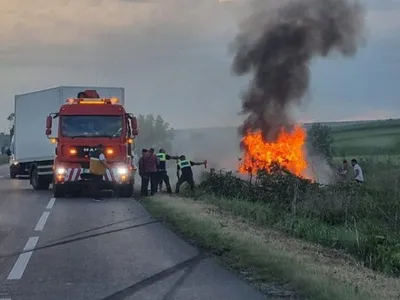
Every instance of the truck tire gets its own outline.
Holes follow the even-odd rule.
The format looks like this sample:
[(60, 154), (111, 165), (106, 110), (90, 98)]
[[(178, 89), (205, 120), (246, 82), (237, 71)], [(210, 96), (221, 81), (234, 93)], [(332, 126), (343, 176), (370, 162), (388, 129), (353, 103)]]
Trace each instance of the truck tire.
[(53, 196), (56, 198), (61, 198), (65, 197), (66, 191), (65, 186), (58, 184), (54, 184), (53, 182)]
[(121, 185), (119, 188), (118, 196), (124, 198), (129, 198), (133, 196), (134, 190), (133, 184), (127, 184), (125, 185)]
[(47, 179), (45, 179), (39, 176), (38, 171), (36, 167), (34, 167), (31, 172), (30, 179), (31, 184), (34, 190), (46, 190), (49, 188), (50, 184)]

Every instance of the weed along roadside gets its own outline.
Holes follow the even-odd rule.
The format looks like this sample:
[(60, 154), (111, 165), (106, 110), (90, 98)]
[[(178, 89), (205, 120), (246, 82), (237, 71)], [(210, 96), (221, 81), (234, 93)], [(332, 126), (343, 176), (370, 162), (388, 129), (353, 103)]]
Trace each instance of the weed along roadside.
[(347, 183), (340, 183), (329, 186), (323, 186), (282, 171), (258, 174), (253, 183), (239, 178), (231, 173), (213, 171), (205, 173), (203, 179), (198, 187), (194, 200), (188, 197), (172, 197), (159, 195), (145, 200), (144, 204), (153, 215), (169, 224), (176, 230), (216, 256), (224, 265), (240, 274), (244, 271), (253, 274), (246, 279), (259, 287), (268, 282), (288, 283), (294, 291), (312, 299), (398, 299), (400, 295), (400, 281), (397, 277), (400, 273), (400, 235), (398, 229), (400, 225), (398, 200), (400, 195), (396, 183), (397, 176), (389, 176), (398, 173), (398, 165), (392, 163), (391, 169), (381, 169), (382, 162), (368, 165), (364, 162), (365, 169), (376, 169), (380, 174), (375, 178), (370, 179), (368, 185), (361, 186)]
[[(330, 250), (296, 239), (287, 236), (279, 232), (253, 224), (244, 218), (222, 209), (224, 204), (218, 205), (219, 198), (211, 197), (206, 201), (204, 196), (195, 201), (189, 198), (161, 196), (151, 197), (143, 201), (146, 208), (157, 218), (164, 221), (177, 231), (189, 239), (195, 240), (198, 246), (207, 250), (215, 255), (218, 261), (230, 269), (240, 273), (244, 271), (252, 275), (245, 278), (253, 284), (261, 289), (264, 283), (277, 282), (287, 284), (294, 290), (303, 295), (307, 299), (341, 300), (346, 299), (352, 300), (385, 299), (396, 299), (400, 290), (400, 282), (396, 279), (387, 278), (359, 265), (354, 259), (336, 250)], [(237, 203), (244, 206), (249, 204)], [(257, 211), (256, 205), (252, 210)]]

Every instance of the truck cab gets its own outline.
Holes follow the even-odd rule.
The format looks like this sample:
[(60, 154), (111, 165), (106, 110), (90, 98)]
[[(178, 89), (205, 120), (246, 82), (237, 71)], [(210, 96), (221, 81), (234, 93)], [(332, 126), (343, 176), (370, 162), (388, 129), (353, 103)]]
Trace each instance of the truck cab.
[[(55, 197), (62, 197), (68, 191), (75, 188), (83, 187), (87, 180), (84, 174), (89, 173), (89, 157), (91, 152), (96, 150), (97, 145), (103, 145), (107, 161), (111, 168), (103, 177), (104, 184), (119, 191), (119, 196), (128, 197), (133, 195), (134, 175), (132, 164), (132, 156), (135, 138), (138, 134), (136, 118), (131, 114), (127, 113), (117, 98), (100, 98), (96, 91), (85, 91), (77, 95), (81, 98), (73, 98), (67, 99), (58, 112), (50, 114), (46, 120), (46, 134), (52, 143), (56, 144), (52, 178), (53, 190)], [(58, 118), (57, 136), (52, 137), (52, 131), (53, 119)]]

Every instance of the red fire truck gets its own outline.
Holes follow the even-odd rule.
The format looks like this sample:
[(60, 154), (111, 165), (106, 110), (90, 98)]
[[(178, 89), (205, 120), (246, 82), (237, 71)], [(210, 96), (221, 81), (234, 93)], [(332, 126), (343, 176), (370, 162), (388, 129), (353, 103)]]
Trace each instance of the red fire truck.
[[(55, 197), (63, 197), (67, 192), (82, 188), (87, 182), (85, 174), (89, 173), (89, 154), (99, 145), (103, 145), (107, 161), (112, 168), (103, 178), (105, 184), (112, 189), (116, 189), (121, 197), (129, 197), (133, 195), (134, 173), (132, 166), (132, 155), (135, 142), (135, 138), (138, 134), (137, 125), (137, 119), (131, 114), (126, 112), (124, 108), (117, 97), (101, 98), (95, 90), (85, 90), (78, 94), (78, 98), (68, 98), (57, 113), (51, 113), (46, 120), (46, 136), (56, 145), (52, 176), (53, 191)], [(53, 119), (58, 120), (57, 136), (52, 136)], [(40, 182), (35, 184), (40, 186)]]

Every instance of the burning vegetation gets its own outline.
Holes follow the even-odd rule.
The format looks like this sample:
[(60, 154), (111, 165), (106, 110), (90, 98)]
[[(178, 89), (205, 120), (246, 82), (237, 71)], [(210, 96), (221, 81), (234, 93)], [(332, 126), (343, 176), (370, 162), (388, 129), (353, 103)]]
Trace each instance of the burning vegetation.
[(284, 1), (264, 0), (253, 0), (254, 13), (241, 24), (240, 30), (232, 46), (234, 54), (232, 69), (237, 76), (250, 75), (251, 79), (248, 87), (242, 96), (242, 114), (247, 116), (240, 129), (244, 157), (239, 167), (239, 171), (253, 174), (262, 170), (271, 171), (272, 162), (277, 162), (280, 166), (298, 176), (304, 176), (307, 165), (303, 148), (305, 144), (306, 133), (293, 119), (290, 113), (293, 106), (300, 106), (309, 89), (311, 72), (310, 65), (315, 58), (328, 56), (335, 52), (347, 56), (354, 56), (363, 40), (364, 9), (358, 0), (288, 0)]
[(261, 132), (250, 132), (243, 137), (242, 141), (242, 145), (245, 150), (244, 156), (239, 165), (239, 172), (256, 174), (261, 170), (272, 171), (274, 164), (278, 164), (283, 168), (300, 177), (305, 177), (305, 173), (307, 166), (304, 147), (306, 139), (306, 130), (300, 126), (295, 126), (292, 131), (288, 131), (282, 128), (275, 142), (267, 142), (264, 140)]

